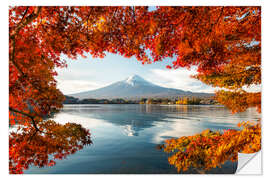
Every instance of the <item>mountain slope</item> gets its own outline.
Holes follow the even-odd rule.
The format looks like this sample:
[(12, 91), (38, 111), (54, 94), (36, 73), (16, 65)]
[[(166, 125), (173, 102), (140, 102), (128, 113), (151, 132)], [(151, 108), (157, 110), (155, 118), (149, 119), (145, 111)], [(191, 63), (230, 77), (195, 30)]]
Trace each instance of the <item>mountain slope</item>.
[[(117, 82), (105, 87), (94, 90), (78, 93), (69, 95), (80, 99), (92, 98), (99, 99), (104, 98), (108, 99), (119, 98), (126, 98), (135, 99), (145, 97), (167, 97), (183, 95), (190, 95), (195, 94), (189, 91), (185, 91), (177, 89), (167, 88), (159, 86), (145, 80), (139, 76), (138, 75), (134, 75), (122, 81)], [(209, 95), (211, 94), (201, 93), (195, 93), (198, 95)]]

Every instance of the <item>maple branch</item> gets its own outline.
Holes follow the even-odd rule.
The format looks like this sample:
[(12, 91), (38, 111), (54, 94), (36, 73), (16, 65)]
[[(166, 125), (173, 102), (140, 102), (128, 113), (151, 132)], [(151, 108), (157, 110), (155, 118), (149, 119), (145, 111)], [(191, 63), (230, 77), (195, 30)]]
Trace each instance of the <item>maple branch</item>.
[(17, 26), (14, 31), (12, 35), (9, 37), (12, 39), (16, 38), (15, 37), (21, 29), (31, 22), (36, 18), (37, 18), (41, 11), (42, 6), (41, 8), (40, 5), (37, 9), (37, 12), (36, 13), (34, 12), (27, 17), (26, 18), (23, 22), (23, 18), (21, 21)]
[(35, 116), (33, 116), (25, 112), (17, 110), (11, 107), (9, 107), (9, 110), (13, 112), (21, 114), (30, 118), (34, 127), (37, 131), (41, 132), (37, 126), (35, 120), (34, 121)]
[[(14, 60), (14, 58), (15, 50), (12, 52), (12, 57), (14, 57), (10, 59), (10, 60), (14, 66), (19, 72), (23, 77), (27, 77), (26, 76), (19, 67), (18, 65)], [(14, 48), (15, 49), (15, 45), (13, 46)]]
[[(9, 60), (11, 61), (14, 66), (19, 72), (22, 76), (26, 78), (27, 76), (20, 68), (18, 64), (15, 61), (16, 37), (20, 30), (35, 19), (36, 18), (37, 18), (41, 11), (41, 8), (43, 7), (37, 7), (37, 11), (31, 14), (24, 20), (24, 16), (25, 16), (28, 10), (28, 7), (22, 17), (21, 21), (20, 22), (14, 31), (14, 32), (10, 37), (10, 38), (13, 42), (12, 47), (12, 52)], [(20, 113), (30, 118), (31, 118), (33, 124), (36, 129), (38, 129), (34, 120), (34, 117), (29, 115), (30, 114), (26, 114), (23, 112), (18, 111), (14, 109), (9, 109), (12, 111), (17, 111), (17, 113)], [(40, 90), (40, 88), (36, 87), (36, 89)], [(24, 91), (25, 91), (23, 87), (22, 87)]]
[(212, 32), (212, 30), (213, 26), (217, 24), (223, 13), (224, 5), (221, 9), (221, 11), (219, 15), (219, 16), (215, 22), (216, 23), (211, 24), (211, 27), (209, 31)]
[(134, 5), (133, 7), (130, 8), (132, 8), (133, 16), (133, 22), (134, 24), (136, 20), (135, 7)]
[[(16, 42), (16, 37), (20, 30), (36, 18), (37, 18), (39, 14), (41, 11), (41, 7), (38, 7), (37, 12), (35, 13), (30, 14), (23, 22), (23, 18), (21, 21), (15, 29), (13, 33), (12, 34), (11, 36), (10, 34), (10, 38), (13, 42), (12, 47), (12, 51), (10, 59), (12, 61), (16, 68), (17, 69), (21, 72), (23, 72), (18, 69), (18, 64), (17, 66), (15, 62), (14, 61), (15, 54)], [(24, 19), (24, 16), (23, 17)]]
[(218, 18), (214, 24), (218, 24), (217, 23), (221, 17), (223, 13), (224, 7), (224, 5), (221, 10), (220, 14)]
[(28, 142), (30, 143), (31, 142), (33, 137), (35, 136), (38, 131), (37, 129), (30, 137), (28, 140), (30, 140)]
[(29, 7), (27, 7), (25, 11), (19, 24), (23, 21), (24, 18), (28, 11)]
[(19, 113), (30, 118), (34, 118), (35, 117), (25, 112), (17, 110), (11, 107), (9, 107), (9, 110), (14, 112)]

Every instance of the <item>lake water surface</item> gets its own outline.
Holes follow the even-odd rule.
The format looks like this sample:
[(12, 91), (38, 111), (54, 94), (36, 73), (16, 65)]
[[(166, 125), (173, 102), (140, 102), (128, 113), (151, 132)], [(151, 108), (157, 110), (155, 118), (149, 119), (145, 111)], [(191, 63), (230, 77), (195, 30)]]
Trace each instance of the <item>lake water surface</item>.
[[(165, 139), (193, 135), (202, 131), (208, 128), (212, 130), (237, 129), (237, 123), (249, 120), (258, 120), (260, 116), (255, 109), (249, 109), (245, 112), (232, 115), (228, 109), (222, 106), (210, 106), (178, 105), (174, 106), (147, 105), (132, 105), (65, 105), (62, 111), (55, 116), (54, 120), (62, 124), (69, 122), (77, 123), (90, 130), (93, 143), (63, 160), (57, 160), (55, 166), (49, 167), (39, 168), (32, 166), (23, 173), (56, 173), (64, 174), (68, 173), (85, 174), (123, 174), (163, 174), (178, 173), (174, 166), (169, 165), (168, 160), (169, 155), (156, 148), (157, 145), (163, 143)], [(237, 163), (232, 163), (228, 161), (220, 168), (214, 168), (206, 173), (234, 173), (237, 168)], [(199, 173), (193, 169), (183, 173)]]

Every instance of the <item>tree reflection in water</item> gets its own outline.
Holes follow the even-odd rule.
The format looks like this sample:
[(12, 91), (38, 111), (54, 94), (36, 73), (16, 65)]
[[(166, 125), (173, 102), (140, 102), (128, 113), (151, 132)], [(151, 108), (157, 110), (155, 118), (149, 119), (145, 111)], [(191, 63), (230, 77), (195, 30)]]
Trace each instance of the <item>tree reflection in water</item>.
[(39, 130), (32, 127), (19, 127), (17, 132), (11, 132), (9, 136), (9, 173), (14, 174), (23, 173), (23, 169), (24, 170), (28, 169), (30, 165), (34, 165), (39, 167), (50, 166), (55, 165), (55, 159), (62, 159), (71, 154), (73, 154), (77, 151), (81, 149), (86, 145), (92, 144), (89, 131), (81, 126), (80, 124), (70, 123), (63, 125), (57, 123), (51, 120), (47, 120), (39, 124)]
[(168, 159), (169, 163), (177, 168), (178, 172), (182, 171), (186, 171), (190, 168), (194, 168), (196, 170), (200, 173), (204, 173), (208, 170), (214, 168), (219, 167), (223, 164), (228, 160), (235, 161), (238, 159), (238, 152), (243, 153), (253, 153), (258, 152), (261, 148), (261, 126), (260, 122), (254, 124), (246, 122), (239, 124), (242, 130), (228, 130), (223, 133), (216, 131), (206, 130), (199, 134), (191, 136), (184, 136), (177, 139), (169, 139), (165, 140), (165, 144), (159, 145), (158, 148), (171, 155)]

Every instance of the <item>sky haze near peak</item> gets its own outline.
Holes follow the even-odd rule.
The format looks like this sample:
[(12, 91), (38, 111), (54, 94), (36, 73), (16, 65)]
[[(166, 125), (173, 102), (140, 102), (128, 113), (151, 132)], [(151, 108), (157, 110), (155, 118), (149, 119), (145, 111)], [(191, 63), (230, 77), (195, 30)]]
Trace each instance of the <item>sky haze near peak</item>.
[(144, 64), (144, 65), (133, 57), (131, 58), (126, 58), (119, 55), (109, 53), (103, 58), (92, 58), (92, 56), (88, 56), (87, 58), (83, 58), (79, 57), (77, 60), (73, 60), (63, 57), (67, 62), (68, 67), (66, 68), (57, 69), (58, 75), (56, 78), (58, 83), (58, 88), (65, 94), (69, 94), (92, 90), (100, 88), (106, 86), (115, 82), (123, 80), (133, 75), (138, 75), (146, 80), (158, 85), (169, 88), (174, 88), (183, 90), (187, 91), (200, 92), (214, 92), (214, 88), (208, 86), (197, 80), (189, 77), (196, 72), (194, 70), (178, 69), (177, 70), (171, 69), (171, 70), (166, 68), (166, 65), (171, 65), (172, 59), (167, 59), (161, 62), (157, 62), (150, 64)]

